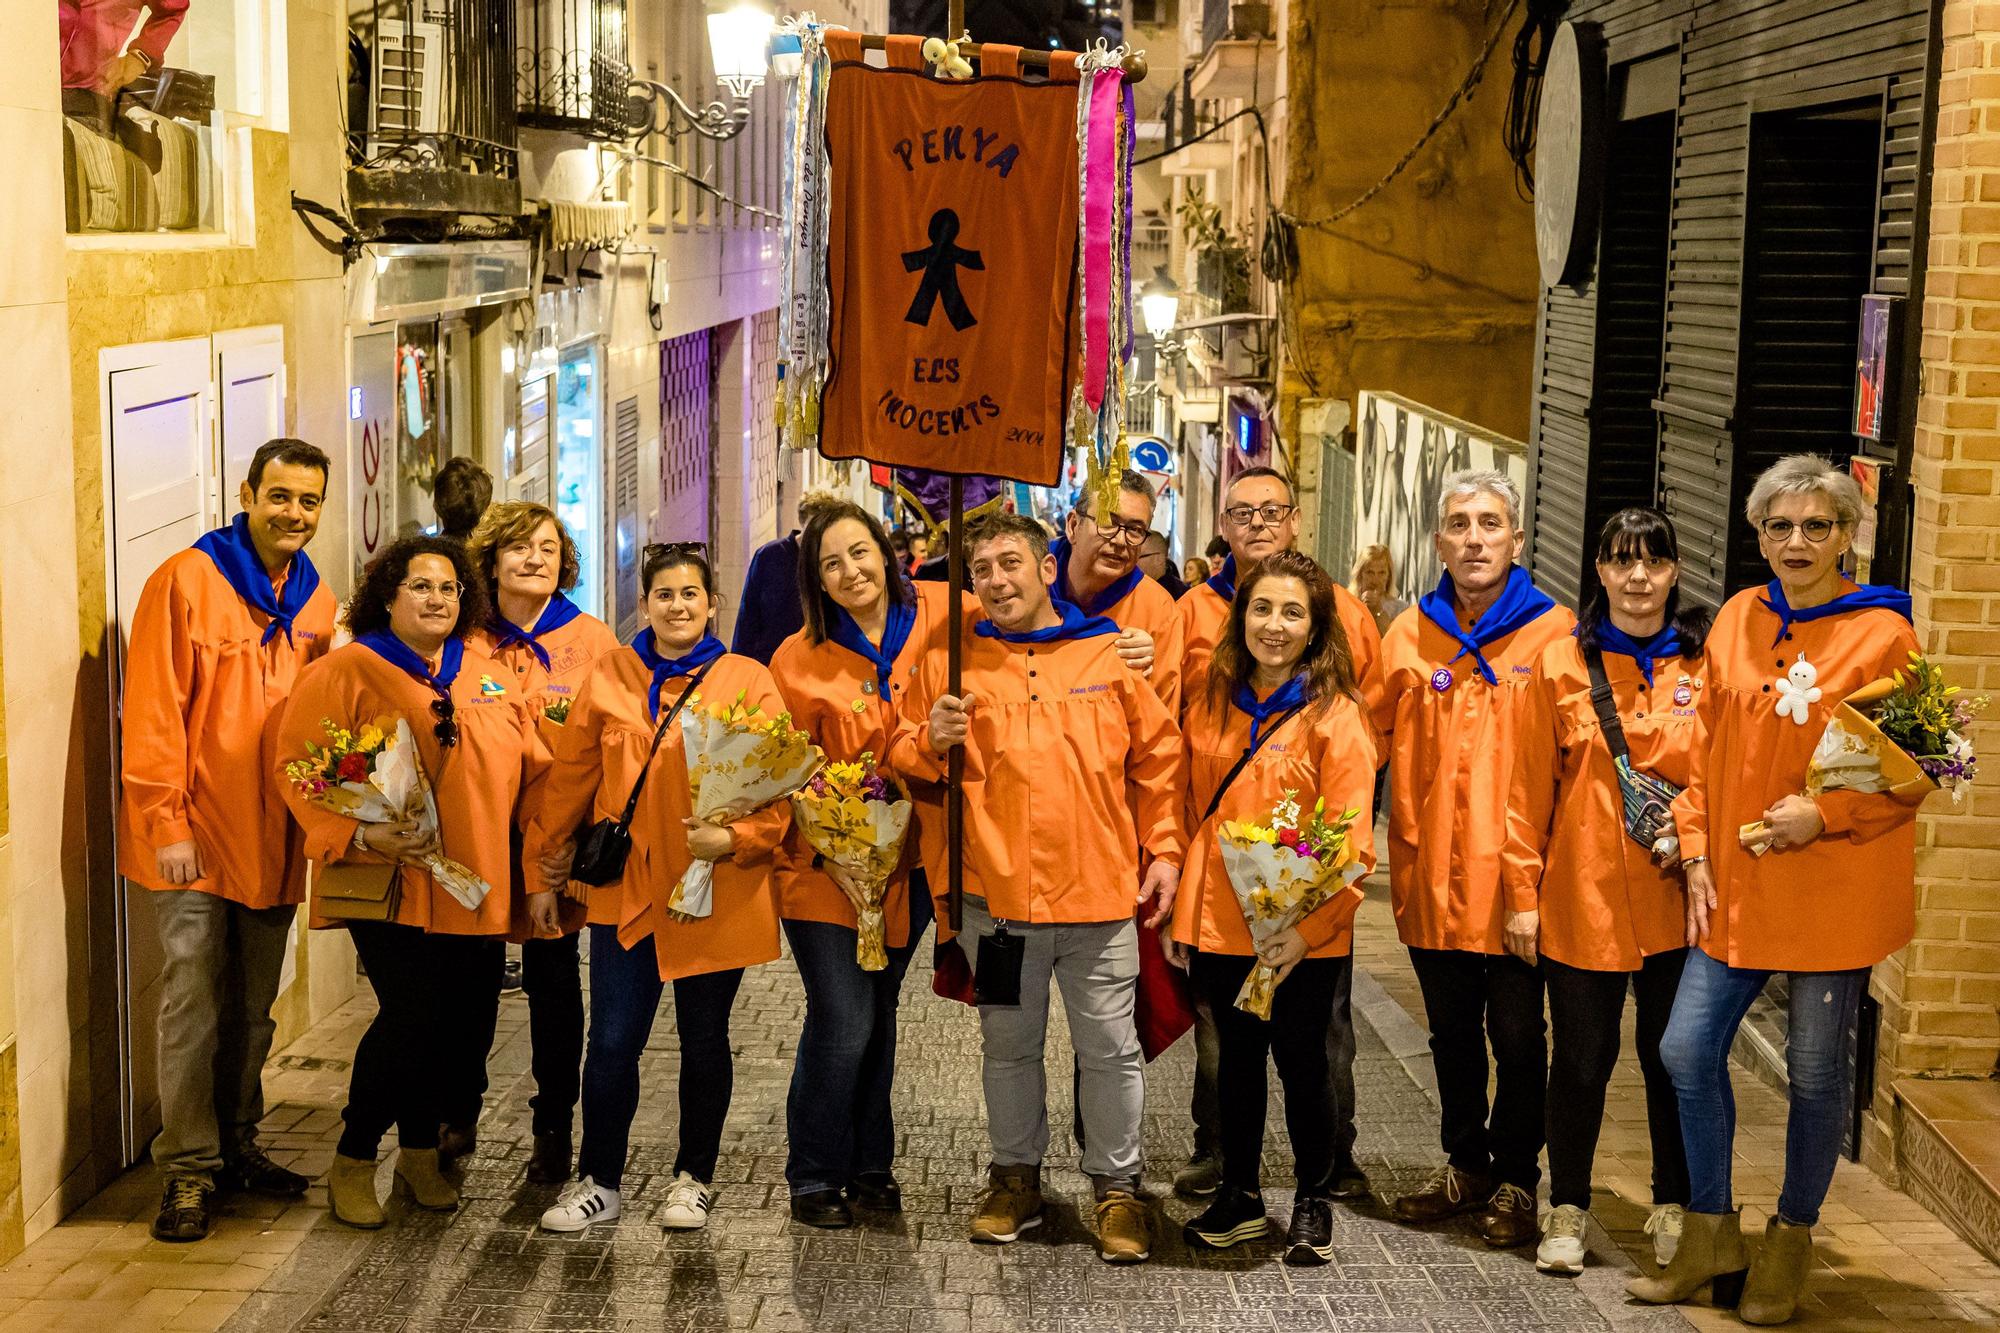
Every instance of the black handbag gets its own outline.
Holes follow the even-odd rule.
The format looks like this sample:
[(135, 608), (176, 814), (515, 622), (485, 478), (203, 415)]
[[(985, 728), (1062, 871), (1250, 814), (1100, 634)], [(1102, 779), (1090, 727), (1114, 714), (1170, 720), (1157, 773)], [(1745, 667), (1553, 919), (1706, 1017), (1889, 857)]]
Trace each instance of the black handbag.
[(620, 818), (600, 819), (588, 827), (578, 841), (572, 860), (569, 876), (571, 880), (594, 886), (605, 886), (619, 882), (632, 847), (630, 828), (650, 766), (665, 733), (689, 698), (694, 696), (711, 663), (700, 668), (680, 696), (664, 715), (656, 731), (644, 765), (634, 784)]

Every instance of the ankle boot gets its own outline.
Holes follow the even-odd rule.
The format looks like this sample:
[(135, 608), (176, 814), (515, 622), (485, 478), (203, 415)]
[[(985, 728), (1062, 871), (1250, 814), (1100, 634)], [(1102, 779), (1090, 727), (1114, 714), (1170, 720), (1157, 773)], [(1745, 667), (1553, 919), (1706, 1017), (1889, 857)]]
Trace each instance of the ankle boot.
[(1754, 1325), (1779, 1325), (1792, 1319), (1810, 1269), (1812, 1254), (1810, 1227), (1786, 1222), (1773, 1214), (1768, 1222), (1763, 1245), (1753, 1260), (1738, 1312), (1743, 1322)]
[(440, 1172), (438, 1150), (434, 1149), (413, 1149), (403, 1148), (399, 1152), (394, 1174), (400, 1185), (406, 1187), (420, 1207), (448, 1212), (459, 1204), (459, 1192)]
[(1680, 1244), (1670, 1264), (1659, 1275), (1637, 1277), (1626, 1285), (1627, 1294), (1645, 1303), (1666, 1304), (1684, 1302), (1712, 1282), (1711, 1303), (1720, 1309), (1736, 1305), (1742, 1294), (1748, 1262), (1740, 1231), (1740, 1213), (1708, 1214), (1689, 1211), (1685, 1216)]
[(383, 1226), (385, 1217), (375, 1191), (376, 1162), (336, 1154), (326, 1177), (331, 1211), (337, 1220), (356, 1228), (373, 1229)]

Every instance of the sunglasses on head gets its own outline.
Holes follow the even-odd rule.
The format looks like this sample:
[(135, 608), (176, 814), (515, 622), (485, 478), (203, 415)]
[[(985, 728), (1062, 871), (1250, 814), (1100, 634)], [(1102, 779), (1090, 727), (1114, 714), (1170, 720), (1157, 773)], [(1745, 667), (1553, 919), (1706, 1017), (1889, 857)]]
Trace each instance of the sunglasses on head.
[(645, 546), (642, 551), (642, 560), (650, 561), (656, 558), (669, 558), (704, 555), (706, 548), (706, 543), (697, 541), (682, 541), (667, 543), (652, 543)]
[(459, 730), (455, 718), (455, 705), (449, 697), (440, 697), (432, 701), (430, 708), (434, 716), (438, 719), (434, 729), (434, 736), (441, 747), (450, 748), (458, 742)]

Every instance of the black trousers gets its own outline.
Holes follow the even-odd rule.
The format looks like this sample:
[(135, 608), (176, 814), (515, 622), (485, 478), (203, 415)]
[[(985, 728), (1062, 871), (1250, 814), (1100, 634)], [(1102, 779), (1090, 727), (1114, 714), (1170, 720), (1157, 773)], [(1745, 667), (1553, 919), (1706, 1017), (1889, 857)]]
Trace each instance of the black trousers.
[(1646, 957), (1639, 972), (1590, 971), (1544, 958), (1552, 1038), (1548, 1083), (1547, 1130), (1551, 1205), (1590, 1208), (1594, 1155), (1602, 1124), (1608, 1083), (1618, 1059), (1625, 994), (1629, 984), (1636, 998), (1636, 1045), (1644, 1081), (1652, 1155), (1653, 1203), (1689, 1203), (1690, 1185), (1675, 1088), (1659, 1052), (1686, 959), (1685, 948)]
[(477, 1124), (489, 1084), (488, 1063), (495, 1038), (506, 959), (505, 939), (494, 938), (470, 964), (463, 981), (467, 989), (462, 999), (471, 1028), (471, 1040), (447, 1052), (447, 1080), (442, 1122), (453, 1126), (468, 1128)]
[(585, 1026), (585, 1014), (580, 965), (580, 932), (553, 938), (533, 938), (522, 944), (522, 986), (528, 1000), (532, 1071), (537, 1091), (530, 1099), (533, 1133), (570, 1134), (580, 1093)]
[(402, 1148), (429, 1149), (437, 1147), (439, 1127), (452, 1100), (462, 1097), (470, 1067), (478, 1067), (478, 1083), (483, 1093), (485, 1055), (491, 1044), (493, 1020), (486, 1011), (497, 1003), (499, 970), (504, 960), (504, 942), (493, 937), (434, 934), (413, 926), (376, 922), (354, 922), (349, 932), (378, 1002), (378, 1011), (356, 1047), (338, 1151), (344, 1156), (373, 1160), (383, 1135), (394, 1125)]
[[(1514, 1184), (1533, 1194), (1540, 1180), (1539, 1155), (1543, 1144), (1547, 1065), (1543, 972), (1512, 956), (1411, 947), (1409, 951), (1424, 1000), (1439, 1092), (1442, 1146), (1449, 1162), (1463, 1172)], [(1488, 1040), (1496, 1079), (1488, 1117)]]
[(1234, 1002), (1256, 959), (1252, 957), (1197, 952), (1190, 966), (1191, 979), (1215, 1018), (1218, 1040), (1219, 1136), (1225, 1184), (1253, 1193), (1260, 1189), (1267, 1102), (1267, 1062), (1274, 1060), (1284, 1092), (1285, 1123), (1292, 1142), (1296, 1186), (1300, 1196), (1323, 1195), (1329, 1190), (1335, 1159), (1335, 1108), (1329, 1074), (1327, 1034), (1342, 976), (1351, 976), (1352, 958), (1303, 959), (1277, 989), (1268, 1022), (1237, 1008)]

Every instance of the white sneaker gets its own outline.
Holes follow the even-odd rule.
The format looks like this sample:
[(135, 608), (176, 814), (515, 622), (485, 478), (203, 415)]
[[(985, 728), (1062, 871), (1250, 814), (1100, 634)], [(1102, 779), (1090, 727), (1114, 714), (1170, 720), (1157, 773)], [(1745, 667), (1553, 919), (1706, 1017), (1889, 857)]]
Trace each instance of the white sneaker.
[(597, 1185), (588, 1175), (563, 1187), (556, 1204), (544, 1212), (540, 1220), (542, 1229), (557, 1232), (574, 1232), (583, 1230), (597, 1223), (616, 1221), (620, 1215), (620, 1196), (618, 1191)]
[(1654, 1207), (1644, 1227), (1645, 1232), (1652, 1236), (1656, 1261), (1663, 1268), (1670, 1264), (1677, 1251), (1683, 1228), (1685, 1211), (1682, 1205), (1662, 1204)]
[(686, 1172), (680, 1172), (667, 1192), (664, 1208), (659, 1216), (660, 1225), (666, 1230), (689, 1230), (705, 1228), (714, 1193), (710, 1188)]
[(1543, 1220), (1542, 1239), (1537, 1250), (1536, 1267), (1540, 1272), (1574, 1276), (1583, 1270), (1585, 1253), (1584, 1236), (1588, 1220), (1587, 1211), (1573, 1205), (1561, 1205), (1551, 1210)]

